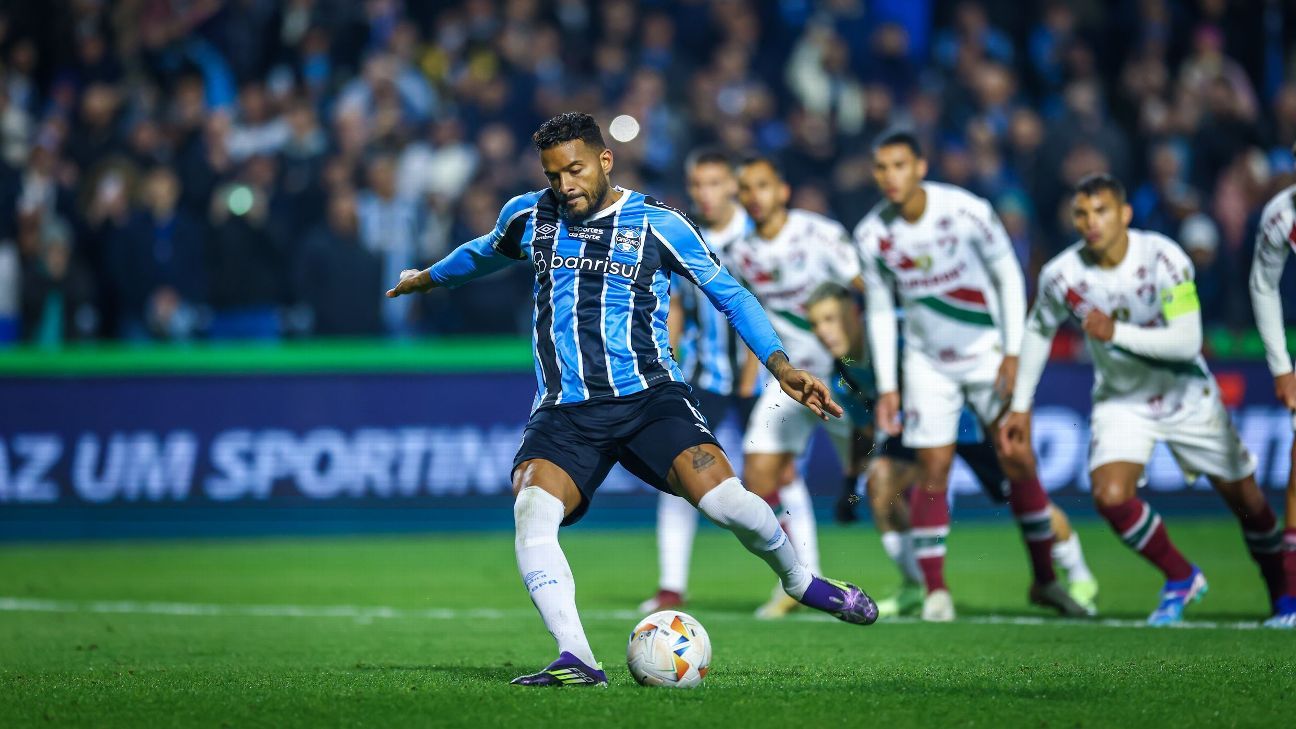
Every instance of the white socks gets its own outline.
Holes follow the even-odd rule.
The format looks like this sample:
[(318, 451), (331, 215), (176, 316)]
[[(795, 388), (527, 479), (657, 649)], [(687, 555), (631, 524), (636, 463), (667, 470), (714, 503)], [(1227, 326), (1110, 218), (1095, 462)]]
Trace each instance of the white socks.
[(1073, 530), (1070, 537), (1065, 541), (1058, 540), (1053, 544), (1051, 555), (1055, 563), (1067, 572), (1067, 580), (1072, 581), (1091, 581), (1093, 577), (1084, 558), (1078, 534)]
[(559, 651), (567, 651), (589, 666), (595, 667), (596, 663), (576, 610), (574, 580), (568, 563), (558, 543), (557, 535), (565, 510), (561, 500), (537, 487), (531, 486), (519, 492), (514, 505), (515, 529), (515, 548), (518, 566), (524, 583), (548, 630), (557, 642)]
[(732, 532), (749, 551), (765, 560), (779, 577), (786, 593), (799, 600), (812, 582), (812, 572), (798, 560), (796, 552), (768, 504), (758, 496), (746, 490), (736, 476), (724, 481), (701, 498), (697, 509), (715, 524)]
[(683, 595), (687, 587), (690, 558), (697, 527), (697, 511), (686, 499), (662, 492), (659, 496), (657, 515), (657, 539), (659, 562), (659, 589), (671, 591)]
[(919, 568), (913, 548), (912, 536), (909, 531), (890, 531), (881, 533), (881, 540), (884, 550), (890, 559), (896, 564), (905, 580), (910, 582), (923, 583), (923, 576)]
[(815, 518), (811, 497), (806, 484), (802, 478), (798, 477), (794, 481), (779, 490), (779, 499), (785, 511), (780, 520), (802, 563), (808, 567), (812, 574), (822, 574), (820, 566), (820, 555), (817, 537), (817, 522)]

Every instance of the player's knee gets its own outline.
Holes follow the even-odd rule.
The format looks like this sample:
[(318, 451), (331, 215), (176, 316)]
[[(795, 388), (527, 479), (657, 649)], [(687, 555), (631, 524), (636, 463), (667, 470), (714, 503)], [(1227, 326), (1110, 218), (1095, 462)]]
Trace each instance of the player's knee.
[(778, 457), (770, 454), (747, 454), (744, 460), (743, 481), (747, 489), (764, 498), (773, 495), (781, 484), (784, 465)]
[(1100, 509), (1117, 507), (1130, 499), (1133, 495), (1127, 485), (1115, 480), (1094, 480), (1091, 485), (1091, 492), (1096, 506)]
[(921, 486), (924, 490), (936, 492), (943, 491), (947, 488), (952, 464), (950, 459), (935, 457), (922, 460), (919, 481)]

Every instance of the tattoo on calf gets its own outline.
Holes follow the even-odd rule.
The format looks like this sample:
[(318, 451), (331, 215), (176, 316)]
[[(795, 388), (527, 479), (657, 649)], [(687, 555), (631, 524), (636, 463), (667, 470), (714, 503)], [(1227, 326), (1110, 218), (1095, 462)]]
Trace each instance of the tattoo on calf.
[(700, 446), (694, 446), (687, 449), (692, 458), (692, 468), (696, 471), (703, 471), (715, 464), (717, 460), (715, 456), (707, 452)]

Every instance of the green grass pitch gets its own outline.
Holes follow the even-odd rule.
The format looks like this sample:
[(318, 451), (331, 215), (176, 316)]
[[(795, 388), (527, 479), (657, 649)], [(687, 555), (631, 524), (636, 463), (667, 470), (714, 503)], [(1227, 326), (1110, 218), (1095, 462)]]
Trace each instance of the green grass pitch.
[[(655, 552), (650, 531), (566, 530), (564, 537), (590, 639), (613, 683), (607, 690), (527, 689), (507, 685), (508, 679), (546, 664), (556, 651), (518, 581), (509, 534), (341, 539), (150, 542), (0, 547), (0, 726), (384, 726), (698, 726), (1020, 726), (1043, 727), (1290, 726), (1296, 705), (1296, 634), (1250, 628), (1265, 609), (1263, 589), (1232, 521), (1170, 518), (1171, 533), (1211, 580), (1210, 594), (1188, 612), (1192, 628), (1155, 630), (1132, 626), (1153, 607), (1159, 578), (1096, 521), (1080, 526), (1087, 555), (1102, 584), (1101, 606), (1110, 623), (1078, 624), (1055, 621), (1026, 605), (1027, 561), (1015, 529), (1003, 521), (954, 525), (947, 570), (962, 620), (953, 624), (883, 623), (865, 629), (807, 616), (772, 624), (747, 617), (774, 585), (764, 566), (716, 528), (701, 530), (693, 563), (692, 613), (708, 628), (714, 647), (713, 666), (702, 688), (690, 692), (640, 688), (624, 667), (624, 643), (635, 621), (634, 607), (655, 585)], [(882, 596), (897, 582), (871, 528), (824, 528), (824, 569)]]

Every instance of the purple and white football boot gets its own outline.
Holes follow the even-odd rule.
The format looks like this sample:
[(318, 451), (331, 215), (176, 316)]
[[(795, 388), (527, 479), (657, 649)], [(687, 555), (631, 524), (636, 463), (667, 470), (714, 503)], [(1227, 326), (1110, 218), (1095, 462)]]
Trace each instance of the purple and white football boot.
[(605, 687), (609, 684), (601, 663), (594, 667), (590, 667), (570, 653), (564, 650), (554, 662), (538, 673), (520, 676), (511, 681), (512, 685), (533, 686), (592, 686)]

